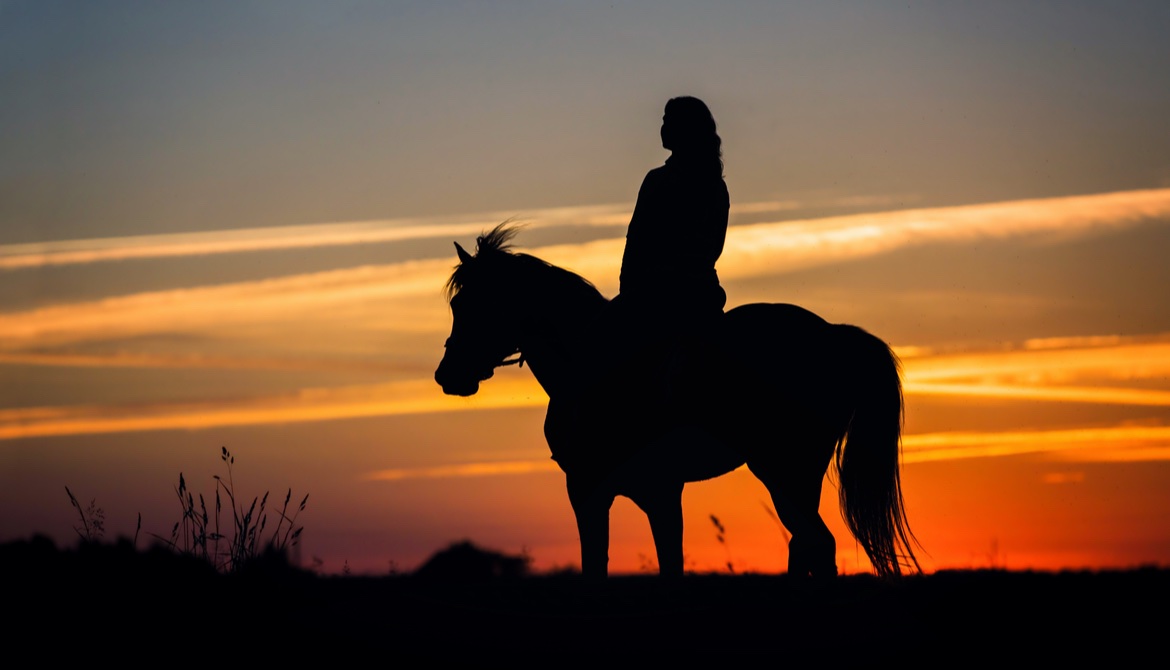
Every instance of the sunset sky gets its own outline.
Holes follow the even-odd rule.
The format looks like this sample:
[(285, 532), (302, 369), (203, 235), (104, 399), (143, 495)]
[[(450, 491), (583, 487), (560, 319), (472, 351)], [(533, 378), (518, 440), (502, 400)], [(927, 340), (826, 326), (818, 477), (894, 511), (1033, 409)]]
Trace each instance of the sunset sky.
[[(77, 519), (64, 488), (104, 509), (108, 536), (132, 535), (141, 512), (140, 546), (169, 531), (182, 514), (174, 492), (181, 471), (193, 492), (214, 495), (222, 446), (234, 453), (236, 494), (309, 495), (299, 559), (329, 572), (407, 570), (456, 539), (530, 556), (541, 570), (579, 563), (575, 522), (541, 431), (546, 397), (526, 369), (503, 369), (473, 398), (445, 397), (432, 379), (451, 323), (442, 288), (456, 261), (452, 240), (471, 248), (476, 235), (509, 217), (525, 224), (517, 245), (616, 294), (624, 233), (642, 177), (667, 157), (658, 138), (663, 106), (669, 97), (694, 94), (709, 103), (723, 141), (732, 222), (718, 270), (732, 305), (763, 301), (797, 303), (833, 322), (857, 324), (891, 343), (903, 359), (906, 396), (904, 494), (925, 569), (997, 566), (1044, 569), (1170, 565), (1170, 4), (1159, 2), (273, 2), (140, 3), (0, 0), (0, 542), (42, 533), (70, 544)], [(686, 488), (685, 557), (691, 570), (783, 571), (788, 555), (762, 484), (744, 470)], [(653, 547), (645, 517), (624, 498), (612, 510), (611, 570), (633, 573), (652, 565)], [(862, 551), (847, 534), (830, 483), (821, 502), (845, 573), (869, 569)], [(727, 529), (720, 545), (711, 514)]]

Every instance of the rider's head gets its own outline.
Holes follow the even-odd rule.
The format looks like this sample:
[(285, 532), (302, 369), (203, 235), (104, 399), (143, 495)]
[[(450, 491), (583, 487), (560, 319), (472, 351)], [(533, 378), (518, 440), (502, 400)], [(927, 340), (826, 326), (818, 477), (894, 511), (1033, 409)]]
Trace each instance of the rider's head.
[(721, 151), (721, 140), (716, 131), (716, 125), (712, 115), (706, 104), (697, 98), (689, 96), (670, 98), (665, 108), (661, 133), (663, 147), (671, 151), (680, 158), (718, 161), (722, 170)]

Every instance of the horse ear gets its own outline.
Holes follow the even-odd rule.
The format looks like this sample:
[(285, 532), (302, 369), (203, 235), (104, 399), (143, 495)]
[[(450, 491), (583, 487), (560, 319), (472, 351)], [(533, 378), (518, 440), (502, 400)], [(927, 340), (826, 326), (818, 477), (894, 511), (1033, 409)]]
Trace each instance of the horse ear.
[(461, 263), (467, 263), (472, 260), (472, 256), (465, 251), (456, 241), (454, 245), (457, 251), (458, 257)]

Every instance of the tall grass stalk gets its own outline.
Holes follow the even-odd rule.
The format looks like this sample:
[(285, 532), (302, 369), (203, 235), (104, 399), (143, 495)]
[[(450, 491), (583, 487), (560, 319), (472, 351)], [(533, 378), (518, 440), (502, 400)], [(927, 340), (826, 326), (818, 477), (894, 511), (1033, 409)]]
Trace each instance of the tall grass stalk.
[(66, 485), (65, 489), (70, 499), (71, 504), (78, 512), (81, 524), (73, 528), (83, 542), (100, 542), (104, 535), (105, 512), (102, 508), (96, 505), (96, 499), (92, 499), (87, 507), (83, 508), (70, 489)]
[(714, 514), (710, 514), (709, 518), (716, 530), (716, 539), (724, 548), (727, 558), (725, 565), (726, 565), (729, 574), (735, 574), (735, 569), (729, 548), (726, 542), (726, 529), (720, 521)]
[[(255, 497), (247, 507), (237, 501), (233, 475), (234, 457), (226, 447), (221, 447), (221, 459), (227, 466), (227, 479), (215, 474), (216, 485), (213, 515), (209, 514), (204, 496), (198, 493), (198, 504), (194, 493), (188, 490), (184, 476), (180, 472), (178, 485), (175, 490), (182, 510), (182, 517), (175, 523), (169, 539), (152, 533), (152, 535), (178, 553), (194, 555), (207, 561), (223, 573), (237, 573), (251, 561), (269, 552), (283, 554), (298, 544), (303, 528), (297, 525), (297, 518), (307, 505), (308, 494), (290, 511), (291, 487), (288, 491), (281, 507), (273, 510), (276, 516), (276, 523), (266, 536), (269, 492), (265, 492), (262, 497)], [(221, 524), (224, 508), (225, 497), (231, 512), (231, 528), (226, 530)]]

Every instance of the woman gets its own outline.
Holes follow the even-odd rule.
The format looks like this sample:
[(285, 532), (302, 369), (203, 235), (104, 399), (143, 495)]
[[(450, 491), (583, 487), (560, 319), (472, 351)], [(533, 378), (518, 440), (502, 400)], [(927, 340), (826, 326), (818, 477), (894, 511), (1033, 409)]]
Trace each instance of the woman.
[(701, 100), (693, 97), (676, 97), (667, 102), (661, 130), (662, 146), (673, 153), (662, 166), (651, 170), (643, 181), (627, 234), (620, 279), (619, 307), (629, 328), (645, 331), (647, 327), (676, 329), (702, 322), (722, 312), (727, 297), (720, 285), (714, 265), (722, 252), (728, 223), (729, 195), (723, 176), (721, 144), (711, 112)]
[[(618, 444), (634, 444), (654, 439), (668, 409), (673, 380), (692, 371), (685, 362), (688, 351), (701, 342), (722, 312), (726, 299), (714, 266), (722, 253), (728, 224), (729, 196), (722, 174), (721, 142), (711, 112), (700, 99), (680, 96), (667, 102), (661, 130), (662, 146), (673, 153), (662, 166), (651, 170), (643, 181), (627, 233), (620, 279), (620, 292), (602, 315), (601, 336), (593, 384), (585, 384), (578, 408), (581, 430), (593, 430), (597, 425), (606, 426), (608, 440), (619, 436)], [(595, 424), (598, 416), (608, 416), (610, 421)]]

